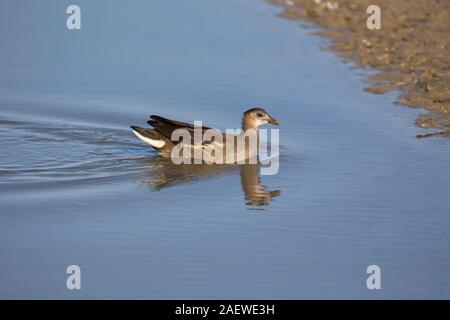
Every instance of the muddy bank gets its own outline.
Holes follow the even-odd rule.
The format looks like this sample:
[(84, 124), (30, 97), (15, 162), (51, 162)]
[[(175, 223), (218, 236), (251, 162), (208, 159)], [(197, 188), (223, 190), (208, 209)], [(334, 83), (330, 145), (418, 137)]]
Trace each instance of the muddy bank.
[[(366, 91), (379, 94), (395, 90), (399, 91), (397, 103), (405, 106), (423, 108), (429, 110), (419, 116), (415, 123), (424, 128), (438, 128), (439, 134), (446, 135), (450, 134), (450, 1), (446, 0), (336, 0), (332, 1), (318, 0), (267, 0), (271, 3), (282, 6), (281, 16), (288, 19), (301, 19), (321, 27), (317, 33), (331, 39), (331, 48), (339, 53), (345, 59), (355, 62), (362, 67), (371, 67), (379, 71), (376, 75), (369, 77), (369, 86)], [(369, 30), (366, 25), (366, 21), (369, 16), (366, 12), (368, 5), (377, 4), (381, 10), (381, 30)]]

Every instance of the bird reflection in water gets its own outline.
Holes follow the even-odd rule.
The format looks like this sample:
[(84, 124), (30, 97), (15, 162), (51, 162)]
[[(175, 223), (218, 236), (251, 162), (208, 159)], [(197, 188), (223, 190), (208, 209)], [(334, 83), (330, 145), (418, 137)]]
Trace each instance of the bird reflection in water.
[(177, 185), (184, 184), (230, 174), (240, 173), (241, 183), (246, 205), (259, 207), (268, 206), (272, 199), (281, 195), (281, 190), (276, 190), (270, 191), (266, 186), (261, 184), (260, 171), (260, 164), (227, 165), (203, 164), (188, 165), (190, 164), (178, 165), (169, 160), (156, 155), (154, 156), (139, 160), (140, 164), (144, 167), (147, 174), (145, 178), (139, 181), (139, 184), (157, 191)]

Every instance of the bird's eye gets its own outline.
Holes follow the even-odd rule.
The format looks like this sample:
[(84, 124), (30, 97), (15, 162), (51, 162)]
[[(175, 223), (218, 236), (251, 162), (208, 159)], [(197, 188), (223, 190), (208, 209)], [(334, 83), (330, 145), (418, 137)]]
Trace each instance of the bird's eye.
[(263, 115), (260, 111), (258, 114), (257, 112), (257, 117), (261, 117), (259, 118), (263, 117)]

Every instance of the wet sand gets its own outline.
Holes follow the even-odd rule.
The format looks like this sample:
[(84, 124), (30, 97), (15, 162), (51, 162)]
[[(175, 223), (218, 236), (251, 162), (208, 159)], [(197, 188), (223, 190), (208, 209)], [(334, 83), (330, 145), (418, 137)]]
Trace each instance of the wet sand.
[[(376, 1), (366, 0), (337, 0), (332, 1), (318, 0), (267, 0), (284, 8), (280, 15), (285, 18), (294, 20), (299, 19), (321, 27), (317, 33), (331, 39), (331, 49), (337, 51), (345, 60), (354, 62), (361, 67), (370, 67), (379, 71), (368, 79), (370, 84), (365, 90), (375, 94), (381, 94), (392, 91), (399, 91), (397, 103), (405, 106), (423, 108), (427, 110), (417, 118), (416, 124), (423, 128), (438, 128), (436, 132), (417, 136), (418, 138), (439, 135), (450, 136), (450, 2), (445, 0), (399, 0), (395, 1), (381, 0)], [(381, 30), (369, 30), (366, 26), (366, 21), (369, 16), (365, 11), (370, 4), (377, 4), (381, 9)]]

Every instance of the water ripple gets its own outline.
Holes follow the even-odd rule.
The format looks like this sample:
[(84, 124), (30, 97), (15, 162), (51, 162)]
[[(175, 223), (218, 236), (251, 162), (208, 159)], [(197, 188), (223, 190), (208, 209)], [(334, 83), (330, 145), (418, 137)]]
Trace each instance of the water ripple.
[(0, 187), (5, 185), (18, 184), (77, 181), (78, 180), (112, 179), (135, 174), (142, 168), (137, 160), (142, 159), (150, 150), (136, 141), (133, 135), (126, 130), (121, 130), (88, 126), (73, 125), (65, 123), (22, 121), (11, 119), (0, 119), (0, 143), (4, 151), (0, 156)]

